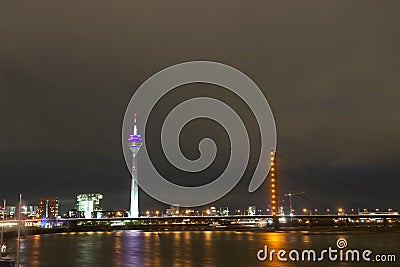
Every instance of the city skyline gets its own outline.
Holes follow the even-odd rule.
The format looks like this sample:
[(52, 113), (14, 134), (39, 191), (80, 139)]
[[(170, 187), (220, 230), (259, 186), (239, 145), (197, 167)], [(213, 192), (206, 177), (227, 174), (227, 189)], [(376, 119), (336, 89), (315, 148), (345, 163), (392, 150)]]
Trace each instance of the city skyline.
[[(163, 10), (166, 6), (143, 9), (100, 6), (88, 22), (83, 16), (75, 16), (75, 8), (54, 6), (30, 8), (13, 2), (0, 17), (0, 24), (9, 26), (1, 34), (0, 59), (0, 110), (2, 125), (0, 144), (0, 175), (4, 188), (0, 197), (16, 203), (18, 194), (23, 191), (25, 201), (32, 202), (43, 196), (58, 196), (61, 205), (73, 207), (78, 192), (101, 192), (107, 200), (104, 207), (108, 209), (129, 208), (130, 173), (125, 164), (121, 149), (121, 124), (128, 100), (141, 83), (155, 72), (176, 63), (201, 59), (223, 62), (242, 70), (257, 83), (270, 103), (277, 122), (278, 140), (278, 172), (280, 176), (280, 199), (288, 192), (308, 192), (297, 200), (301, 206), (338, 206), (400, 209), (396, 190), (399, 185), (399, 141), (398, 107), (399, 89), (397, 49), (400, 45), (396, 22), (398, 18), (396, 11), (372, 2), (361, 6), (349, 3), (345, 8), (336, 3), (327, 3), (299, 11), (298, 4), (275, 3), (270, 5), (260, 3), (250, 7), (238, 3), (214, 7), (226, 16), (199, 7), (199, 14), (188, 17), (188, 24), (178, 20), (186, 11), (177, 5), (166, 15)], [(199, 95), (210, 95), (225, 101), (239, 112), (250, 129), (256, 129), (252, 116), (240, 101), (220, 88), (203, 85), (192, 85), (179, 88), (160, 103), (152, 121), (159, 125), (164, 114), (183, 99)], [(204, 136), (214, 136), (224, 156), (228, 146), (223, 130), (210, 121), (198, 121), (189, 125), (182, 136), (183, 150), (189, 157), (197, 157), (197, 141)], [(270, 201), (267, 181), (253, 194), (246, 193), (252, 170), (247, 170), (244, 178), (234, 190), (214, 205), (239, 207), (244, 200), (261, 207)], [(207, 180), (197, 176), (199, 183), (207, 182), (223, 169), (225, 160), (220, 155)], [(141, 206), (151, 209), (162, 205), (140, 191)], [(194, 182), (168, 169), (162, 162), (161, 171), (172, 172), (172, 179), (184, 184)], [(156, 132), (152, 131), (147, 138), (157, 140)], [(83, 6), (81, 12), (91, 12), (91, 6)], [(149, 20), (154, 11), (161, 20)], [(16, 10), (23, 13), (23, 23), (16, 14)], [(111, 9), (117, 13), (104, 16)], [(372, 17), (364, 16), (374, 9)], [(108, 25), (97, 31), (97, 25)], [(325, 10), (322, 18), (318, 8)], [(159, 22), (172, 17), (166, 24)], [(251, 143), (257, 147), (256, 137)], [(243, 15), (253, 19), (242, 20)], [(204, 21), (203, 13), (210, 16)], [(145, 30), (136, 25), (145, 25)], [(144, 127), (139, 120), (139, 128)]]
[[(239, 207), (207, 205), (193, 208), (183, 207), (176, 204), (170, 206), (165, 209), (161, 207), (154, 209), (150, 209), (145, 207), (139, 212), (139, 216), (131, 216), (129, 209), (106, 210), (102, 208), (103, 199), (103, 195), (99, 193), (81, 193), (76, 196), (75, 205), (63, 213), (59, 212), (59, 205), (58, 198), (54, 197), (44, 197), (40, 198), (34, 203), (28, 203), (22, 199), (21, 208), (21, 214), (23, 219), (29, 219), (40, 220), (64, 218), (81, 218), (85, 219), (104, 218), (110, 214), (118, 213), (118, 217), (126, 217), (135, 218), (139, 217), (178, 216), (204, 216), (247, 215), (266, 215), (287, 216), (310, 215), (357, 215), (370, 214), (368, 215), (381, 214), (398, 214), (400, 211), (392, 208), (360, 208), (339, 206), (329, 207), (322, 209), (318, 209), (312, 206), (300, 206), (297, 201), (292, 201), (290, 206), (281, 205), (276, 204), (275, 210), (273, 207), (274, 198), (271, 199), (272, 204), (268, 208), (255, 206), (251, 204), (247, 206), (243, 204)], [(0, 205), (0, 209), (7, 217), (16, 219), (18, 215), (18, 205), (9, 202), (6, 206)], [(299, 193), (292, 193), (293, 196), (301, 194)], [(277, 210), (277, 212), (272, 211)]]
[(400, 141), (399, 105), (400, 93), (400, 1), (297, 1), (211, 1), (53, 1), (0, 1), (0, 265), (12, 267), (95, 266), (241, 266), (365, 266), (399, 265), (400, 223)]

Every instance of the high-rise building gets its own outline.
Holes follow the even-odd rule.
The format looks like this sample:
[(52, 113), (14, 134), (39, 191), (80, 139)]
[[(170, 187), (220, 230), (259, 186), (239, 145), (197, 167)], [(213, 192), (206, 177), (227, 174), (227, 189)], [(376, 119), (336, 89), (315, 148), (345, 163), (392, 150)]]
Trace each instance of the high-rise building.
[(39, 198), (38, 202), (37, 215), (38, 217), (42, 219), (55, 218), (58, 216), (58, 207), (59, 203), (58, 202), (58, 198)]
[(128, 140), (129, 146), (133, 156), (133, 163), (131, 173), (132, 182), (131, 183), (131, 195), (130, 212), (130, 216), (133, 217), (139, 217), (139, 201), (138, 178), (137, 159), (137, 155), (143, 143), (142, 137), (138, 133), (137, 126), (136, 115), (135, 113), (134, 118), (133, 135), (130, 135)]
[(103, 197), (103, 195), (98, 193), (92, 193), (88, 194), (79, 194), (77, 197), (77, 211), (79, 215), (80, 218), (82, 214), (85, 218), (91, 219), (89, 218), (95, 218), (98, 211), (102, 210), (101, 204)]

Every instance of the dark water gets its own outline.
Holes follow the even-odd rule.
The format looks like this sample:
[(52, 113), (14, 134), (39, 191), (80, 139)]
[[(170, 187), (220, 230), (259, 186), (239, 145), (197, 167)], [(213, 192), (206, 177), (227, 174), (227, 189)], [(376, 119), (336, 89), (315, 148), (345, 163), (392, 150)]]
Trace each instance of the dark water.
[[(38, 266), (42, 267), (51, 266), (156, 266), (271, 266), (378, 266), (377, 263), (332, 262), (327, 259), (321, 262), (280, 262), (276, 259), (263, 262), (257, 260), (257, 251), (268, 245), (269, 249), (280, 249), (291, 250), (314, 249), (318, 251), (329, 247), (336, 248), (336, 240), (344, 237), (348, 243), (348, 248), (369, 249), (376, 254), (396, 254), (397, 262), (379, 264), (379, 266), (400, 266), (400, 233), (378, 233), (337, 235), (327, 234), (311, 235), (300, 233), (225, 232), (221, 231), (191, 232), (163, 232), (159, 234), (155, 232), (123, 231), (109, 232), (72, 233), (26, 236), (21, 242), (21, 266)], [(10, 254), (15, 254), (15, 241), (9, 241)]]

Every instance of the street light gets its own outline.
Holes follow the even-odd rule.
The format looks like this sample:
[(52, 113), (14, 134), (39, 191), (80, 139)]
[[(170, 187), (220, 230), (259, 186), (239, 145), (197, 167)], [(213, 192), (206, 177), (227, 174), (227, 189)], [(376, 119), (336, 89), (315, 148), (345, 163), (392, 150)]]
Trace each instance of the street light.
[(338, 215), (343, 215), (344, 213), (344, 209), (343, 208), (339, 208), (338, 211)]

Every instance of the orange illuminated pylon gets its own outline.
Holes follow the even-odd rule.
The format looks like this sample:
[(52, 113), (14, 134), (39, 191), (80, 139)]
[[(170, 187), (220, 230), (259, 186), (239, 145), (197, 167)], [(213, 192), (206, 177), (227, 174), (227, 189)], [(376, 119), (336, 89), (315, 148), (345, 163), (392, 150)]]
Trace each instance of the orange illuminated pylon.
[(270, 162), (271, 166), (269, 174), (270, 182), (271, 202), (271, 207), (273, 217), (278, 215), (278, 190), (277, 179), (276, 160), (276, 151), (272, 150), (271, 151), (270, 156), (271, 161)]

